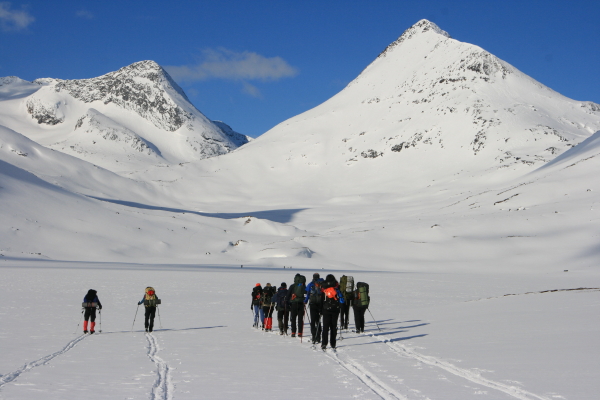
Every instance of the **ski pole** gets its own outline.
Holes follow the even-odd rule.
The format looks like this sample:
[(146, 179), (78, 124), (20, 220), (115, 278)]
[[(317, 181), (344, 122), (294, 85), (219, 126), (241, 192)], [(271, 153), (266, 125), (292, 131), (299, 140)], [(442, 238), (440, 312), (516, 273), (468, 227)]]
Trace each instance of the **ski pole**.
[[(307, 313), (306, 309), (306, 305), (304, 302), (304, 313), (307, 317), (309, 322), (309, 326), (311, 323), (310, 317)], [(302, 317), (302, 324), (300, 328), (301, 328), (301, 342), (302, 344), (302, 339), (303, 333), (304, 321)]]
[(161, 329), (163, 329), (163, 328), (160, 315), (159, 307), (158, 306), (156, 307), (158, 312), (159, 322)]
[(76, 332), (73, 332), (76, 334), (78, 330), (82, 320), (83, 320), (84, 313), (85, 309), (82, 308), (81, 315), (82, 313), (82, 315), (81, 319), (80, 319), (76, 329)]
[(378, 325), (375, 319), (369, 309), (367, 307), (367, 311), (369, 311), (370, 315), (371, 315), (374, 322), (378, 328), (381, 333), (381, 330)]
[(139, 305), (141, 304), (138, 304), (138, 306), (136, 310), (135, 317), (134, 315), (134, 320), (132, 324), (131, 331), (133, 331), (133, 327), (136, 319), (138, 310), (139, 310)]
[(100, 327), (99, 332), (102, 333), (102, 322), (101, 313), (101, 309), (98, 310), (99, 314), (99, 323)]

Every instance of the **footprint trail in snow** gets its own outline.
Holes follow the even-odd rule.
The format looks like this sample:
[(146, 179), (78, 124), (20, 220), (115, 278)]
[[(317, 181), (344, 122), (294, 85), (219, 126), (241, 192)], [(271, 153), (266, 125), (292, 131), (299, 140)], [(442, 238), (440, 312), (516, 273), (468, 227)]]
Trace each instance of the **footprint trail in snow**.
[(385, 344), (395, 353), (404, 357), (409, 357), (417, 360), (424, 364), (440, 368), (459, 377), (463, 378), (480, 385), (503, 392), (511, 396), (520, 400), (549, 400), (549, 398), (532, 393), (517, 387), (505, 384), (482, 377), (480, 373), (458, 367), (448, 362), (429, 356), (421, 354), (403, 345), (390, 342), (388, 339), (381, 339), (374, 334), (370, 334), (371, 337)]
[(61, 355), (72, 349), (74, 347), (81, 341), (85, 339), (89, 335), (82, 335), (71, 341), (61, 350), (31, 362), (24, 365), (20, 368), (12, 372), (8, 373), (4, 375), (0, 378), (0, 388), (18, 378), (22, 373), (27, 372), (36, 367), (46, 364), (56, 357)]
[(158, 356), (159, 346), (156, 337), (151, 333), (146, 333), (146, 337), (148, 344), (148, 356), (153, 363), (155, 364), (157, 372), (157, 378), (153, 386), (151, 396), (151, 400), (172, 400), (174, 387), (171, 381), (171, 375), (170, 373), (171, 369), (167, 363)]
[(381, 381), (378, 377), (367, 370), (360, 364), (351, 358), (346, 356), (340, 357), (339, 350), (326, 350), (325, 355), (337, 363), (349, 372), (355, 376), (375, 393), (383, 399), (386, 400), (408, 400), (408, 398), (400, 394)]

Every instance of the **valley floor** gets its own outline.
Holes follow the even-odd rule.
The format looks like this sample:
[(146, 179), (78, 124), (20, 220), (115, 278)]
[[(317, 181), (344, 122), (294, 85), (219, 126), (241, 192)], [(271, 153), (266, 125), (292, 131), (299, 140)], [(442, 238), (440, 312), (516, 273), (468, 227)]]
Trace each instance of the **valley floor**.
[[(600, 350), (596, 343), (600, 332), (600, 273), (582, 271), (547, 273), (446, 273), (431, 271), (332, 271), (338, 280), (343, 273), (370, 284), (372, 301), (365, 335), (344, 331), (336, 351), (315, 349), (306, 341), (253, 329), (249, 294), (255, 283), (279, 285), (283, 280), (289, 284), (297, 271), (310, 278), (315, 271), (251, 266), (151, 265), (26, 261), (0, 260), (1, 319), (0, 399), (233, 399), (303, 399), (308, 398), (421, 399), (594, 399), (599, 394)], [(103, 305), (101, 333), (82, 337), (80, 303), (89, 288), (96, 289)], [(142, 306), (131, 331), (137, 305), (146, 286), (154, 286), (162, 302), (155, 332), (144, 334)], [(555, 289), (573, 289), (584, 287), (589, 289), (544, 292)]]

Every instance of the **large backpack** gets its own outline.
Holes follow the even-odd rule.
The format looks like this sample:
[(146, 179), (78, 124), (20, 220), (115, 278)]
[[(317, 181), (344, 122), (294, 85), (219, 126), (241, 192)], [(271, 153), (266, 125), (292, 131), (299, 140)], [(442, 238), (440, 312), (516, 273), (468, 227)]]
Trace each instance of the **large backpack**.
[(324, 283), (322, 286), (323, 290), (323, 309), (327, 311), (340, 311), (340, 300), (338, 296), (338, 293), (335, 287), (335, 284)]
[(278, 311), (286, 310), (287, 308), (286, 299), (288, 291), (288, 289), (281, 289), (278, 291), (277, 302)]
[(361, 307), (368, 307), (370, 302), (369, 289), (369, 284), (362, 282), (358, 282), (356, 285), (356, 289), (354, 292), (355, 297), (354, 302), (355, 305)]
[(261, 300), (263, 291), (261, 287), (259, 286), (255, 286), (252, 290), (252, 304), (255, 305), (259, 305)]
[[(145, 293), (144, 303), (145, 307), (156, 307), (156, 306), (161, 304), (161, 300), (157, 298), (157, 297), (153, 288), (151, 287), (147, 287)], [(152, 294), (148, 294), (151, 290)]]
[(270, 306), (271, 300), (276, 291), (275, 287), (271, 286), (268, 286), (263, 289), (263, 293), (262, 302), (263, 306)]
[(320, 304), (322, 300), (321, 292), (322, 283), (324, 282), (313, 282), (313, 284), (309, 293), (309, 299), (311, 304)]
[(304, 296), (306, 293), (306, 277), (302, 275), (297, 274), (294, 279), (294, 285), (291, 289), (292, 292), (291, 301), (295, 303), (302, 302), (304, 301)]
[(348, 302), (353, 299), (354, 295), (354, 278), (351, 276), (347, 276), (343, 275), (340, 280), (340, 291), (341, 291), (343, 295), (345, 300)]

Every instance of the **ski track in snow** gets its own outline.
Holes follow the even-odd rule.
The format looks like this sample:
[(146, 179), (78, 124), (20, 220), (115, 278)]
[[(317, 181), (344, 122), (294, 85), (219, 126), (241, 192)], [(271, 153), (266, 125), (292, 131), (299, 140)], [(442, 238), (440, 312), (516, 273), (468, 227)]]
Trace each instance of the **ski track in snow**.
[(151, 396), (151, 400), (172, 400), (174, 387), (171, 381), (170, 367), (169, 367), (168, 363), (155, 354), (158, 354), (159, 348), (156, 337), (150, 333), (146, 333), (146, 337), (148, 344), (148, 356), (155, 365), (157, 370), (157, 378), (153, 386)]
[(375, 393), (383, 399), (386, 400), (408, 400), (408, 398), (398, 393), (384, 383), (375, 375), (370, 372), (357, 362), (349, 357), (344, 357), (346, 361), (339, 357), (338, 350), (328, 350), (324, 354), (355, 376)]
[(534, 399), (543, 400), (550, 400), (548, 397), (540, 396), (517, 387), (487, 379), (481, 376), (479, 372), (475, 372), (460, 368), (452, 364), (434, 357), (421, 354), (402, 345), (393, 343), (386, 339), (382, 340), (373, 334), (370, 334), (371, 337), (380, 341), (388, 346), (392, 351), (401, 356), (408, 357), (418, 360), (424, 364), (440, 368), (448, 372), (480, 385), (503, 392), (515, 398), (522, 400), (530, 400)]
[(70, 350), (74, 347), (81, 341), (85, 339), (88, 335), (84, 334), (69, 342), (64, 348), (59, 351), (43, 357), (39, 359), (26, 364), (17, 370), (11, 372), (4, 375), (0, 378), (0, 389), (5, 385), (13, 381), (19, 377), (22, 373), (27, 372), (36, 367), (49, 363), (52, 359), (65, 353)]

